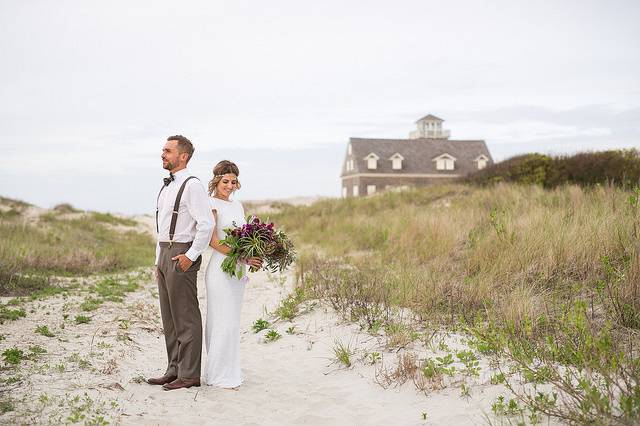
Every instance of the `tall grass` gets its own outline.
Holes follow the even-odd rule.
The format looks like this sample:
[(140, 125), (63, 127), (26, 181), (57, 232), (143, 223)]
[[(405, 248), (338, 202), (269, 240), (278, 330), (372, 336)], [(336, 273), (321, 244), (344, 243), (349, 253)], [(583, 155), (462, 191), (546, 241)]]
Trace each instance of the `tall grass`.
[[(554, 369), (559, 365), (570, 365), (577, 369), (576, 377), (553, 376), (551, 381), (575, 402), (552, 408), (547, 397), (534, 409), (573, 422), (601, 420), (626, 422), (640, 417), (640, 359), (637, 352), (640, 332), (640, 192), (605, 186), (583, 189), (577, 186), (562, 186), (547, 191), (538, 186), (499, 184), (490, 188), (459, 185), (437, 186), (396, 193), (386, 193), (366, 198), (322, 201), (307, 207), (284, 206), (282, 211), (271, 218), (291, 232), (299, 246), (308, 248), (299, 261), (299, 275), (312, 294), (328, 299), (343, 314), (368, 326), (389, 320), (389, 309), (405, 306), (426, 322), (463, 324), (479, 338), (479, 347), (512, 359), (524, 375), (531, 374), (536, 353), (538, 366)], [(537, 399), (519, 395), (524, 403), (533, 405)], [(604, 358), (613, 362), (597, 364)]]
[(119, 271), (152, 264), (154, 253), (154, 243), (149, 235), (134, 231), (120, 232), (109, 228), (107, 224), (125, 224), (117, 221), (110, 216), (92, 214), (66, 220), (58, 213), (50, 213), (42, 216), (35, 222), (25, 221), (21, 215), (0, 218), (0, 295), (14, 295), (28, 294), (47, 285), (47, 281), (44, 276), (53, 274), (72, 275)]

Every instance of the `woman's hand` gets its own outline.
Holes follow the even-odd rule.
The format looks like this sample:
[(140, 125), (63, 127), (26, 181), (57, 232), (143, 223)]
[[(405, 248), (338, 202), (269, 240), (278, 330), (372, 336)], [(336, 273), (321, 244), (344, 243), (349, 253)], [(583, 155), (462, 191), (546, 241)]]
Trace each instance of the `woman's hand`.
[(262, 266), (262, 258), (258, 257), (250, 257), (248, 258), (243, 258), (242, 260), (243, 262), (256, 270), (260, 269)]

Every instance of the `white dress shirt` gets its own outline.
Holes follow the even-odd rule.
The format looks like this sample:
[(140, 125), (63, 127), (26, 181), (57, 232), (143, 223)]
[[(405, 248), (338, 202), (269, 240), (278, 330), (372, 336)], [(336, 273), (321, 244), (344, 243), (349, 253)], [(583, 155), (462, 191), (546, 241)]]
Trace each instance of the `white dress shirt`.
[[(209, 198), (201, 182), (196, 179), (191, 179), (187, 183), (180, 202), (173, 242), (194, 242), (185, 254), (191, 261), (196, 261), (198, 257), (209, 245), (214, 225), (214, 218), (209, 203)], [(186, 168), (174, 173), (175, 179), (161, 191), (158, 201), (158, 242), (169, 242), (169, 232), (173, 209), (178, 191), (185, 179), (192, 175)], [(158, 262), (161, 247), (157, 243), (156, 252), (156, 266)]]

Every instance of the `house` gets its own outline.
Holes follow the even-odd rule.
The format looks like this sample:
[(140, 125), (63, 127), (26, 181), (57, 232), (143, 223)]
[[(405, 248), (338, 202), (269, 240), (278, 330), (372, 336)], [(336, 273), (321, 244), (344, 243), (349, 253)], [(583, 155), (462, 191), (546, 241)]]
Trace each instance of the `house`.
[(343, 197), (370, 195), (379, 191), (397, 188), (446, 182), (484, 168), (494, 162), (484, 140), (449, 140), (450, 132), (442, 128), (443, 120), (430, 114), (416, 121), (417, 129), (409, 134), (409, 139), (380, 139), (350, 138), (341, 174)]

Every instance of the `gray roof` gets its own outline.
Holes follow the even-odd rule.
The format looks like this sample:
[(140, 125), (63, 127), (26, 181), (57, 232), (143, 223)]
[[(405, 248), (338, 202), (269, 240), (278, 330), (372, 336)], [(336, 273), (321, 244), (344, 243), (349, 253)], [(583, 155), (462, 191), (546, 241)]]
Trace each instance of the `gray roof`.
[[(350, 138), (350, 143), (352, 147), (352, 156), (346, 155), (342, 170), (342, 177), (358, 173), (391, 173), (395, 174), (426, 173), (464, 175), (477, 170), (477, 164), (474, 160), (481, 155), (485, 155), (491, 163), (493, 160), (485, 142), (481, 140), (416, 139), (376, 139)], [(433, 159), (445, 153), (455, 157), (455, 170), (449, 171), (436, 170), (436, 163)], [(365, 157), (372, 152), (380, 157), (377, 169), (373, 170), (367, 169)], [(404, 157), (402, 170), (393, 170), (390, 157), (397, 152)], [(354, 160), (354, 170), (346, 171), (346, 162), (349, 158)]]
[(423, 121), (434, 121), (443, 122), (444, 120), (431, 114), (429, 114), (416, 121), (416, 123)]

